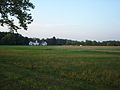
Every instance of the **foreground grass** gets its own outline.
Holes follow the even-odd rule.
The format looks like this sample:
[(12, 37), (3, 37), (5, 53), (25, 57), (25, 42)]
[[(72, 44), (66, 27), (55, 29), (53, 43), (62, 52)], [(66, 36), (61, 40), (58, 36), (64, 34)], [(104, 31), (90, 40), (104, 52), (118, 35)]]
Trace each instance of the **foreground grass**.
[(61, 46), (47, 47), (39, 47), (19, 46), (0, 46), (0, 90), (119, 90), (120, 88), (120, 47), (82, 47), (76, 46), (78, 47), (70, 46)]

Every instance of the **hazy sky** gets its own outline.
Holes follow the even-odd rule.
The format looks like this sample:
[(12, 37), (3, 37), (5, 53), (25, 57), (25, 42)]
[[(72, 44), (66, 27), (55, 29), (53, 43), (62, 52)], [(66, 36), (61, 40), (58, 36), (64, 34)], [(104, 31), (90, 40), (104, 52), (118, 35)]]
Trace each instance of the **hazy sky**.
[[(97, 41), (104, 40), (120, 40), (120, 0), (31, 0), (31, 2), (33, 2), (36, 7), (32, 12), (34, 20), (34, 21), (29, 27), (28, 31), (20, 30), (19, 31), (22, 35), (30, 37), (37, 37), (41, 39), (44, 38), (49, 38), (55, 36), (58, 38), (72, 39), (75, 40), (87, 40), (85, 39), (94, 40), (99, 40)], [(5, 29), (7, 28), (3, 28), (1, 29)]]

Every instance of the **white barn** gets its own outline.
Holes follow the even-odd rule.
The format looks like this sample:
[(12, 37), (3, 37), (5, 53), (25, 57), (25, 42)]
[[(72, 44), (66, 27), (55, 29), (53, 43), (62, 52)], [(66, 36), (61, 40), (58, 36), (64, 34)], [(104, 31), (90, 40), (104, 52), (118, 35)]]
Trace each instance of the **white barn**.
[(37, 40), (34, 42), (30, 41), (29, 44), (31, 46), (38, 46), (39, 44)]
[(40, 44), (43, 46), (47, 46), (47, 41), (46, 43), (45, 41)]
[(32, 46), (33, 44), (32, 40), (31, 42), (30, 40), (29, 45)]

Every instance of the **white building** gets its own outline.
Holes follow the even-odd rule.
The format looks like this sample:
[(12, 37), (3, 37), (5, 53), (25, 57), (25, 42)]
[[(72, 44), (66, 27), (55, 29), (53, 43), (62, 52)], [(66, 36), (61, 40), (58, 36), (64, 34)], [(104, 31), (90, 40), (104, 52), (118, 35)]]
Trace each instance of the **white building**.
[(31, 42), (30, 40), (29, 45), (32, 46), (33, 44), (32, 40)]
[(45, 41), (40, 44), (43, 46), (47, 46), (47, 41), (46, 43)]
[(34, 42), (30, 41), (29, 44), (31, 46), (38, 46), (39, 44), (37, 40)]

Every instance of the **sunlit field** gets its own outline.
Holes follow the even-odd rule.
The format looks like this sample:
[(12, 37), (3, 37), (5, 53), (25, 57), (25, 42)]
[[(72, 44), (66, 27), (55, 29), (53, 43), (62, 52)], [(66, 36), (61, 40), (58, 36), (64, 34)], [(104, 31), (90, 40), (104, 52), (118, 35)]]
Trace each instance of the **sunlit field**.
[(96, 47), (88, 46), (38, 46), (0, 46), (0, 90), (120, 90), (120, 47), (107, 47), (103, 46), (99, 47), (95, 46)]

